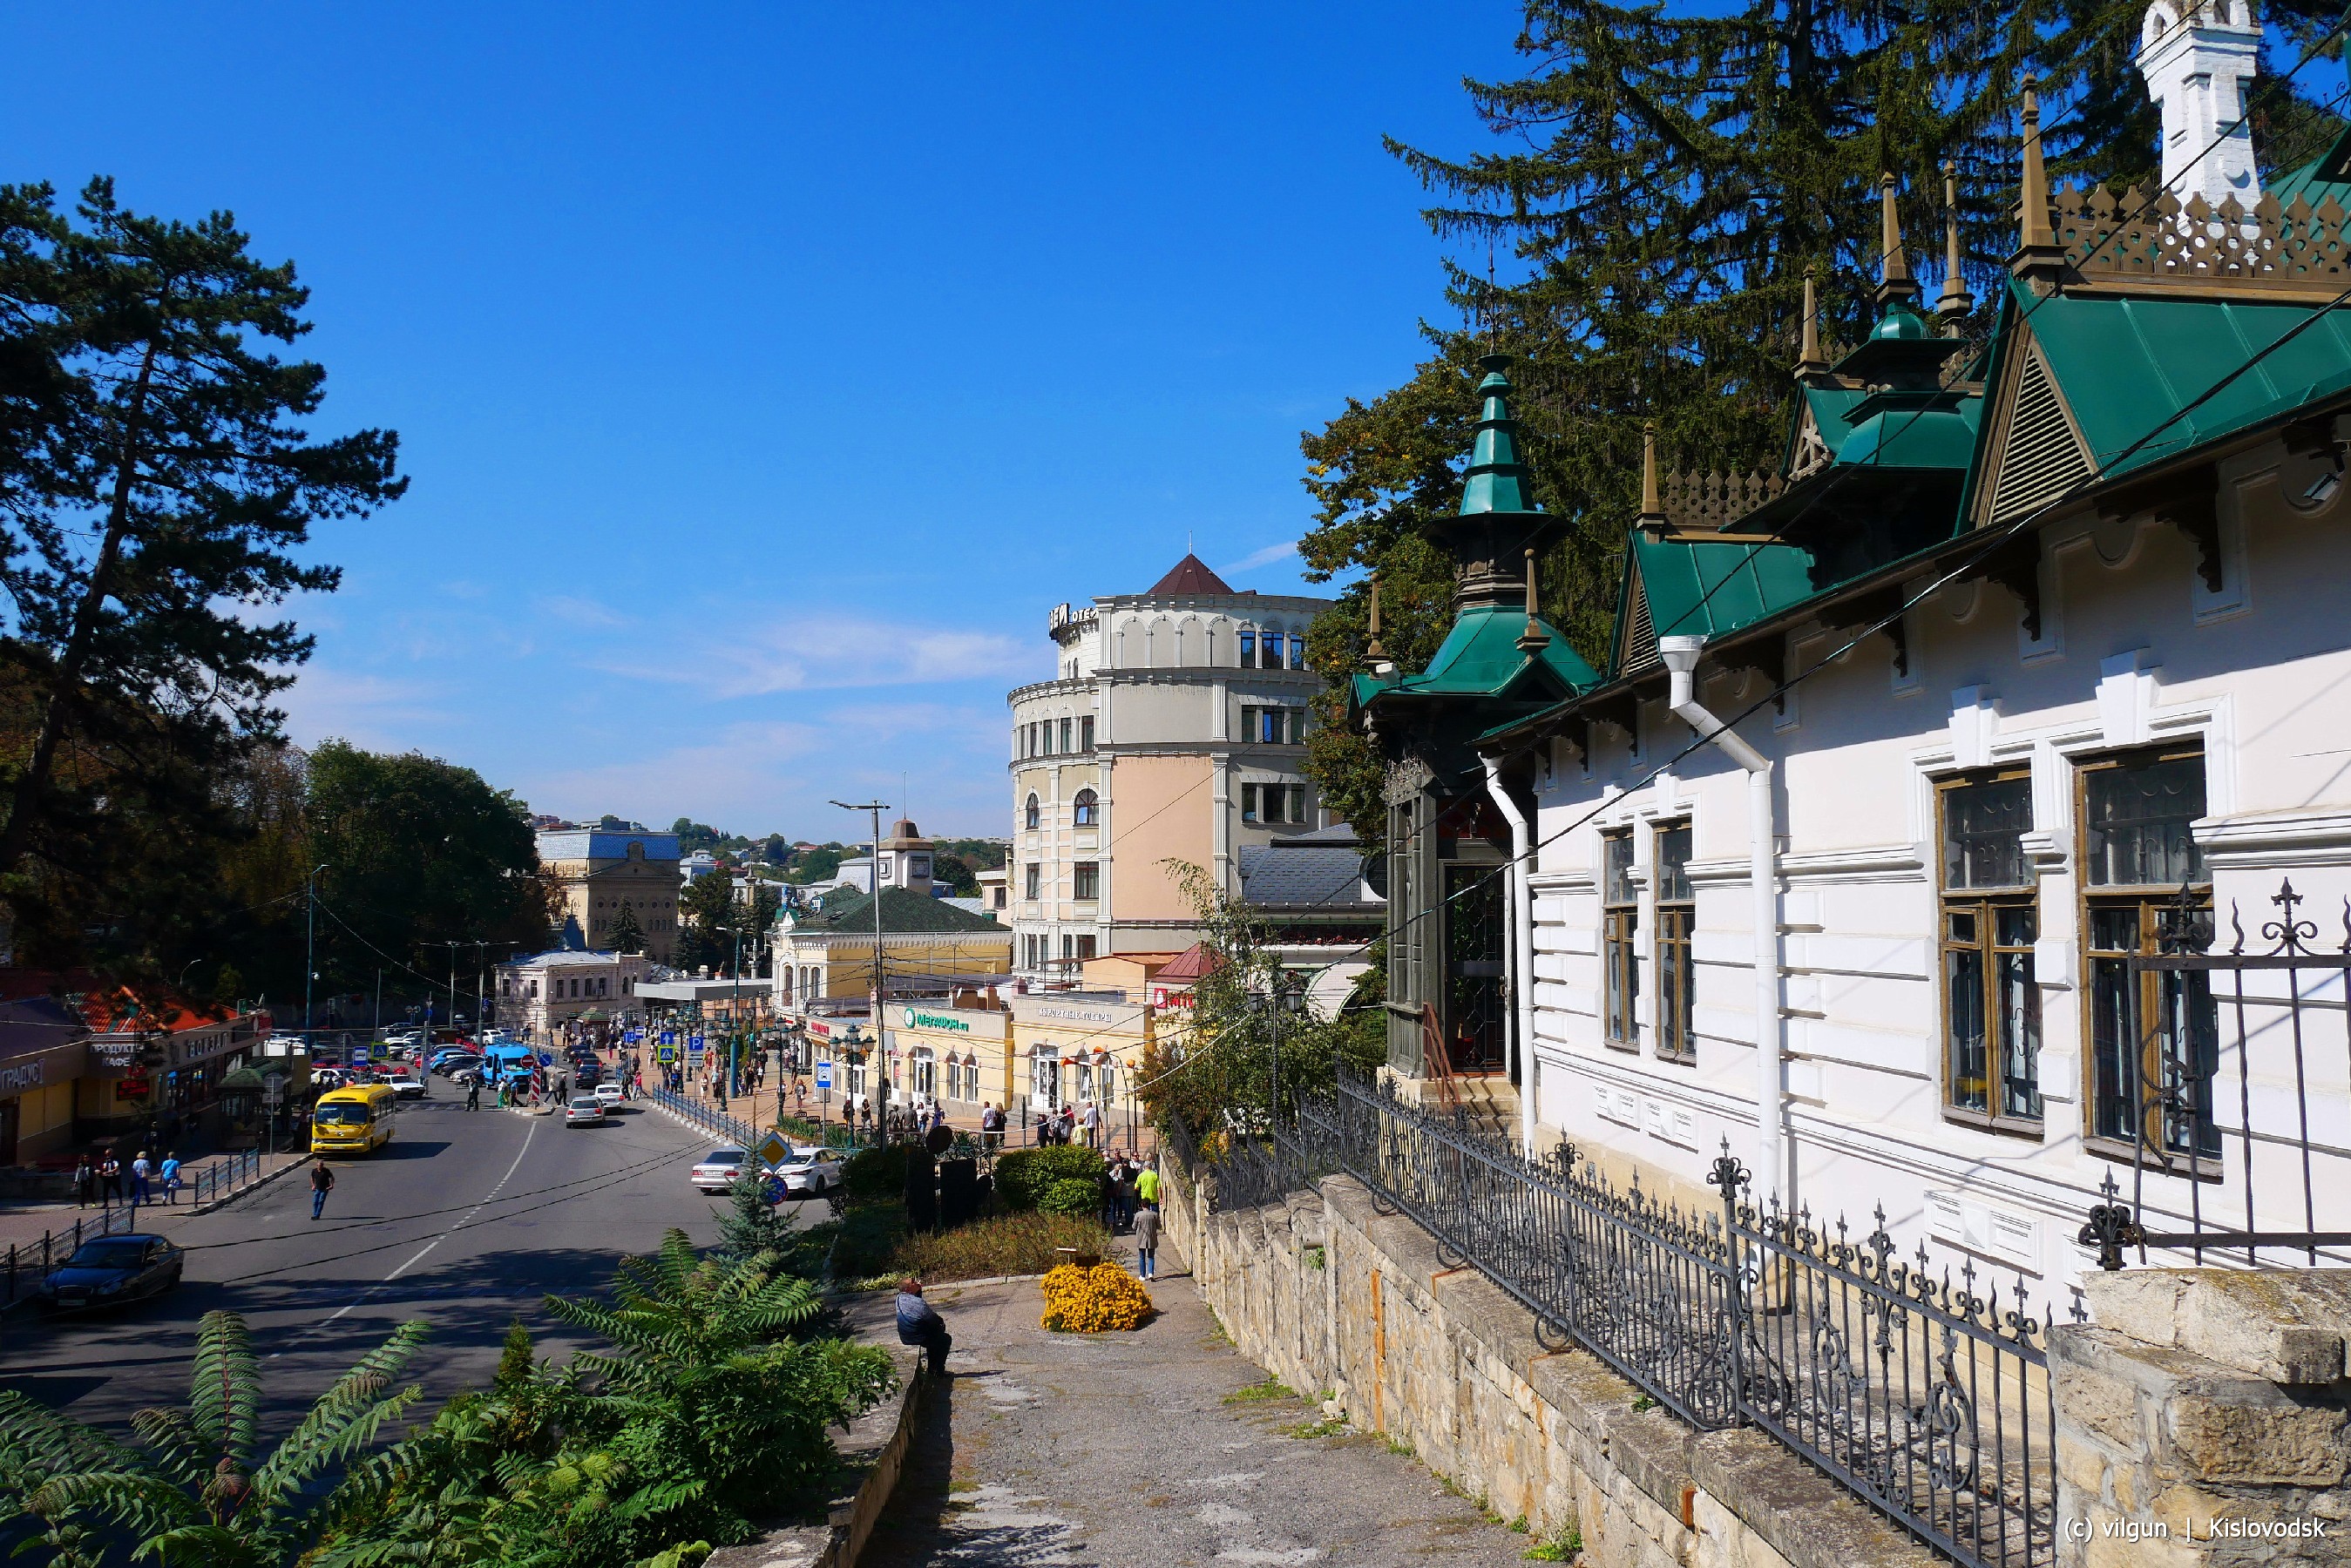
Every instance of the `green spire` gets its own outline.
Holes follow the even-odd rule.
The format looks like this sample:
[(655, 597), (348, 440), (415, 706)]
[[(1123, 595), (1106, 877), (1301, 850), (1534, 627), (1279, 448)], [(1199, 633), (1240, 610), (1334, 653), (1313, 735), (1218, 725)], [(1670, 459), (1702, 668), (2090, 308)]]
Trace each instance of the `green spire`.
[(1488, 355), (1477, 362), (1488, 372), (1479, 388), (1483, 403), (1458, 515), (1541, 513), (1541, 507), (1531, 499), (1528, 470), (1519, 455), (1518, 424), (1510, 413), (1508, 400), (1513, 388), (1505, 372), (1510, 361), (1508, 355)]

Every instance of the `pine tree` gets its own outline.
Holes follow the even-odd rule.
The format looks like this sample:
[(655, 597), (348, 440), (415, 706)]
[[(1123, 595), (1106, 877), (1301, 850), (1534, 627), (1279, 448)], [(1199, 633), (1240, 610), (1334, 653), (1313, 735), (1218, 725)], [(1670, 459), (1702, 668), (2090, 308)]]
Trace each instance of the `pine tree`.
[(644, 934), (630, 905), (624, 902), (611, 927), (610, 940), (612, 951), (623, 954), (638, 954), (644, 950), (645, 944)]

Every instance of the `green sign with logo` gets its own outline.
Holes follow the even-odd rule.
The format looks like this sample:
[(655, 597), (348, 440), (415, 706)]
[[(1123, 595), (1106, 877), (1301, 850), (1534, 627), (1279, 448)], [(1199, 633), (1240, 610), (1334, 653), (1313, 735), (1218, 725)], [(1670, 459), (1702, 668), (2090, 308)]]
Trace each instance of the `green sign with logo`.
[(902, 1009), (903, 1023), (907, 1027), (937, 1029), (969, 1033), (970, 1026), (966, 1021), (954, 1017), (911, 1008)]

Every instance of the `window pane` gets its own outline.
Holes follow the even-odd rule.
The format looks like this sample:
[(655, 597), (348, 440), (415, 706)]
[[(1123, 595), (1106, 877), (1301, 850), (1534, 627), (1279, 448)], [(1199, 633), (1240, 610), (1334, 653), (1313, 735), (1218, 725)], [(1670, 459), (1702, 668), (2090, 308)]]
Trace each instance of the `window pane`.
[[(2038, 1057), (2041, 1041), (2039, 990), (2033, 981), (2030, 951), (2001, 951), (1997, 977), (2001, 1033), (2001, 1115), (2035, 1118), (2042, 1116), (2042, 1102), (2038, 1085)], [(2001, 911), (2002, 916), (2014, 912), (2029, 916), (2032, 911)]]
[(2032, 826), (2029, 779), (1951, 787), (1943, 792), (1945, 813), (1945, 886), (1953, 888), (2007, 888), (2025, 886), (2029, 880), (2020, 838)]
[(1604, 871), (1603, 899), (1607, 904), (1630, 904), (1635, 897), (1629, 879), (1633, 860), (1633, 843), (1629, 834), (1614, 834), (1603, 838)]
[(1073, 721), (1069, 718), (1064, 718), (1060, 721), (1060, 751), (1066, 753), (1072, 749), (1072, 741)]
[(1256, 634), (1253, 628), (1242, 628), (1238, 633), (1239, 664), (1246, 669), (1255, 664), (1255, 645)]
[(1301, 634), (1292, 634), (1289, 639), (1289, 667), (1292, 670), (1303, 670), (1305, 666), (1305, 637)]
[(1686, 871), (1691, 855), (1692, 831), (1690, 824), (1686, 822), (1660, 829), (1656, 836), (1657, 872), (1657, 898), (1663, 902), (1687, 902), (1693, 898)]
[(2202, 758), (2190, 758), (2095, 770), (2086, 775), (2086, 827), (2089, 880), (2093, 885), (2137, 886), (2194, 884), (2205, 880), (2200, 851), (2193, 842), (2189, 825), (2206, 812)]
[(1955, 1107), (1979, 1111), (1990, 1109), (1985, 1042), (1983, 954), (1977, 949), (1950, 949), (1946, 950), (1947, 1002), (1947, 1028), (1951, 1103)]
[(2096, 957), (2091, 963), (2090, 1003), (2093, 1063), (2092, 1128), (2095, 1135), (2129, 1141), (2137, 1137), (2133, 1106), (2138, 1094), (2136, 1064), (2138, 1035), (2135, 981), (2119, 957)]
[(1282, 664), (1282, 636), (1277, 632), (1268, 632), (1263, 640), (1261, 665), (1267, 669), (1280, 669)]
[(1095, 745), (1095, 719), (1092, 716), (1083, 716), (1080, 722), (1081, 742), (1081, 750), (1090, 752), (1093, 750)]
[(1244, 784), (1242, 791), (1242, 818), (1244, 822), (1254, 822), (1258, 820), (1258, 800), (1259, 787), (1254, 784)]

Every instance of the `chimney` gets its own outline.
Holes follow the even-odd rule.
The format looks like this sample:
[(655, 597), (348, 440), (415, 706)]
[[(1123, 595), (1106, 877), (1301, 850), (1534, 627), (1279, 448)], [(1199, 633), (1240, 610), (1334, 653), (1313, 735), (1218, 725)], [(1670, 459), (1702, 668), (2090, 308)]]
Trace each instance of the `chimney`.
[(2249, 128), (2243, 117), (2243, 84), (2256, 75), (2261, 35), (2253, 24), (2247, 0), (2158, 0), (2145, 12), (2136, 63), (2161, 115), (2161, 182), (2182, 202), (2199, 194), (2216, 208), (2231, 194), (2249, 211), (2261, 194)]

